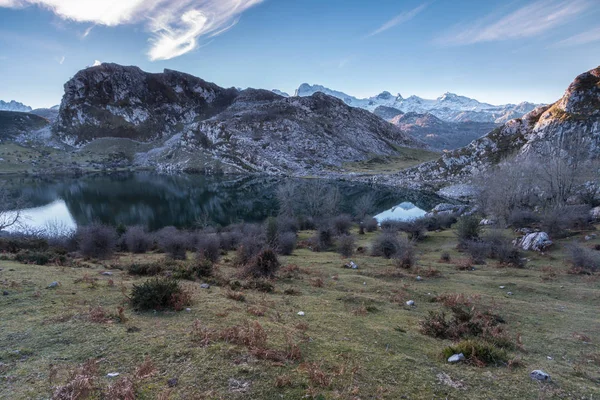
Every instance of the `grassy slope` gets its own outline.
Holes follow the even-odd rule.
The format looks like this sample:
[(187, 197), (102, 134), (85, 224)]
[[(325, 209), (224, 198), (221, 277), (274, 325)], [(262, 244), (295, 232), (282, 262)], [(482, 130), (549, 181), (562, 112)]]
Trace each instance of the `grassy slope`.
[[(340, 268), (344, 262), (336, 253), (314, 253), (304, 249), (282, 259), (285, 264), (296, 264), (307, 271), (295, 278), (275, 280), (276, 293), (267, 294), (246, 290), (247, 303), (227, 299), (225, 288), (199, 289), (199, 283), (184, 283), (193, 293), (192, 311), (138, 314), (126, 307), (126, 324), (96, 324), (87, 320), (90, 307), (99, 305), (112, 312), (125, 301), (122, 291), (143, 280), (114, 269), (114, 288), (107, 285), (109, 277), (98, 274), (106, 268), (99, 264), (83, 268), (24, 265), (1, 260), (0, 284), (11, 294), (0, 297), (0, 398), (23, 399), (49, 397), (53, 385), (65, 382), (67, 370), (91, 358), (100, 358), (100, 376), (116, 371), (127, 375), (149, 354), (160, 372), (138, 387), (138, 399), (153, 399), (166, 389), (167, 378), (179, 377), (179, 385), (172, 390), (170, 399), (215, 398), (297, 399), (309, 392), (327, 399), (381, 398), (386, 399), (470, 398), (475, 399), (595, 398), (599, 396), (600, 330), (600, 284), (598, 277), (568, 276), (561, 242), (548, 255), (527, 254), (531, 260), (526, 270), (499, 269), (493, 260), (473, 271), (457, 271), (452, 264), (439, 263), (440, 252), (449, 251), (454, 261), (466, 257), (455, 250), (456, 241), (451, 231), (435, 233), (418, 246), (421, 271), (396, 273), (390, 261), (366, 256), (355, 256), (359, 271)], [(526, 364), (524, 368), (485, 367), (446, 364), (439, 353), (450, 342), (427, 337), (418, 332), (418, 322), (431, 310), (441, 309), (428, 299), (440, 293), (481, 294), (480, 303), (492, 307), (506, 319), (509, 332), (521, 334), (526, 352), (512, 352)], [(249, 320), (258, 320), (267, 329), (272, 347), (283, 348), (286, 332), (300, 340), (304, 361), (319, 363), (323, 370), (335, 377), (330, 387), (315, 386), (298, 363), (278, 364), (249, 357), (245, 348), (218, 342), (202, 347), (192, 341), (189, 333), (195, 319), (212, 329), (222, 329)], [(543, 385), (530, 380), (527, 373), (539, 367), (552, 375), (553, 383)], [(229, 378), (253, 382), (247, 394), (229, 391)], [(120, 254), (110, 263), (125, 265), (134, 258), (161, 259), (160, 253), (140, 256)], [(417, 282), (414, 277), (430, 267), (440, 270), (443, 276)], [(467, 389), (456, 389), (439, 382), (441, 372), (464, 384)], [(235, 275), (230, 254), (220, 262), (220, 273), (226, 276)], [(281, 388), (275, 387), (276, 376), (289, 375), (292, 384)], [(267, 313), (260, 318), (246, 312), (250, 306), (263, 308)], [(74, 280), (86, 276), (99, 279), (94, 287)], [(57, 366), (59, 373), (53, 384), (49, 382), (50, 364)], [(363, 305), (377, 308), (363, 316), (354, 313)], [(591, 344), (578, 340), (574, 332), (591, 337)], [(297, 297), (283, 294), (290, 287), (302, 292)], [(44, 289), (52, 280), (62, 283), (58, 289)], [(367, 245), (373, 234), (362, 236), (359, 245)], [(403, 305), (409, 298), (417, 301), (415, 309)], [(322, 288), (310, 285), (319, 277), (325, 282)], [(308, 323), (305, 336), (298, 322)], [(138, 327), (140, 332), (126, 333), (130, 327)], [(110, 378), (100, 378), (100, 383), (106, 387)], [(390, 301), (397, 293), (400, 303)], [(600, 238), (588, 244), (600, 244)], [(544, 267), (551, 267), (555, 277)], [(304, 317), (296, 315), (302, 309)]]
[(382, 156), (375, 156), (368, 160), (344, 164), (343, 168), (343, 172), (351, 172), (365, 174), (379, 174), (394, 173), (428, 161), (438, 159), (441, 155), (440, 153), (422, 149), (404, 148), (398, 147), (399, 156), (392, 156), (388, 157)]

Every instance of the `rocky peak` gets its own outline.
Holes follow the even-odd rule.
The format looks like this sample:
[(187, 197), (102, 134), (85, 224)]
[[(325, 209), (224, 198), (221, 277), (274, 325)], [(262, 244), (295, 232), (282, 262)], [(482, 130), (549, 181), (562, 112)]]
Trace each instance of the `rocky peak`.
[(31, 112), (32, 108), (14, 100), (7, 102), (0, 100), (0, 110), (5, 111), (27, 112)]
[(581, 116), (600, 115), (600, 66), (576, 77), (566, 91), (563, 97), (556, 103), (556, 107), (562, 111), (569, 114), (575, 114)]

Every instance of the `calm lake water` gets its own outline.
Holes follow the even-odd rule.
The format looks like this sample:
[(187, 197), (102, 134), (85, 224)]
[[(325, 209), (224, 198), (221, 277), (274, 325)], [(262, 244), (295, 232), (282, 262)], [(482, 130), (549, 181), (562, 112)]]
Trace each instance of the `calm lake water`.
[(314, 193), (316, 189), (325, 187), (339, 193), (339, 213), (352, 213), (357, 200), (366, 195), (370, 195), (373, 206), (371, 215), (378, 215), (378, 219), (407, 219), (420, 216), (443, 200), (435, 195), (411, 190), (402, 190), (349, 182), (288, 179), (273, 177), (180, 175), (161, 175), (153, 173), (125, 173), (105, 175), (85, 175), (81, 177), (14, 177), (2, 179), (3, 188), (8, 189), (12, 197), (22, 197), (24, 224), (34, 227), (43, 227), (52, 221), (71, 228), (95, 222), (108, 224), (143, 225), (152, 231), (171, 225), (182, 228), (192, 227), (198, 222), (222, 226), (238, 222), (260, 222), (269, 216), (278, 214), (277, 190), (283, 185), (294, 187), (300, 203), (302, 196)]

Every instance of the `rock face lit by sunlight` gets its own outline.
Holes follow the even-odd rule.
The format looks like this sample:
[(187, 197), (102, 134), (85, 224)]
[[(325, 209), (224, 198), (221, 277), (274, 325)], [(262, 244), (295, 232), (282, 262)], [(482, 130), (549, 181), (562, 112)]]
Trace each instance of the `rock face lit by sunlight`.
[(9, 231), (22, 231), (24, 227), (34, 229), (47, 229), (50, 227), (60, 228), (60, 230), (71, 230), (77, 227), (76, 223), (69, 210), (64, 200), (57, 200), (44, 206), (26, 209), (22, 210), (21, 215), (21, 223), (6, 229)]
[(373, 217), (380, 223), (386, 220), (403, 221), (415, 219), (424, 216), (427, 212), (417, 207), (412, 203), (408, 202), (404, 202), (400, 204)]

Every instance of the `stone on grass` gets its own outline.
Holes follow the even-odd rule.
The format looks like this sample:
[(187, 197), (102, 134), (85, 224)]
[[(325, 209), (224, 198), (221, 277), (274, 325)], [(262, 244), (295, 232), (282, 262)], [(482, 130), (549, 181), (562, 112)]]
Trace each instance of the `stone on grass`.
[(352, 269), (358, 269), (358, 267), (353, 261), (349, 261), (349, 263), (345, 264), (345, 268)]
[(120, 375), (120, 373), (116, 372), (111, 372), (113, 373), (109, 373), (108, 372), (107, 377), (112, 378), (116, 377)]
[(9, 294), (9, 292), (7, 291), (3, 291), (2, 295), (3, 293), (3, 296), (8, 296)]
[(414, 300), (410, 300), (406, 302), (406, 305), (409, 306), (413, 306), (415, 305), (415, 301)]
[(167, 383), (168, 387), (172, 388), (176, 386), (177, 386), (178, 382), (178, 378), (172, 378), (167, 381)]
[(101, 272), (101, 275), (110, 276), (114, 275), (113, 274), (113, 272), (108, 271), (105, 271)]
[(424, 279), (420, 276), (417, 276), (416, 279), (417, 281), (421, 281)]
[(55, 288), (59, 286), (60, 285), (59, 282), (55, 281), (53, 282), (51, 282), (48, 286), (48, 288)]
[(531, 380), (532, 379), (540, 381), (548, 381), (551, 379), (549, 374), (541, 370), (535, 370), (530, 373)]
[(466, 358), (463, 353), (458, 353), (460, 354), (455, 354), (448, 358), (448, 362), (451, 363), (455, 363), (466, 360)]
[(302, 311), (299, 311), (297, 314), (300, 316), (304, 316), (306, 314)]
[(209, 289), (210, 287), (210, 285), (206, 283), (204, 283), (200, 285), (200, 288), (205, 289)]
[(524, 250), (531, 250), (540, 252), (545, 250), (553, 244), (546, 232), (536, 232), (525, 235), (522, 239), (517, 240), (517, 245)]

